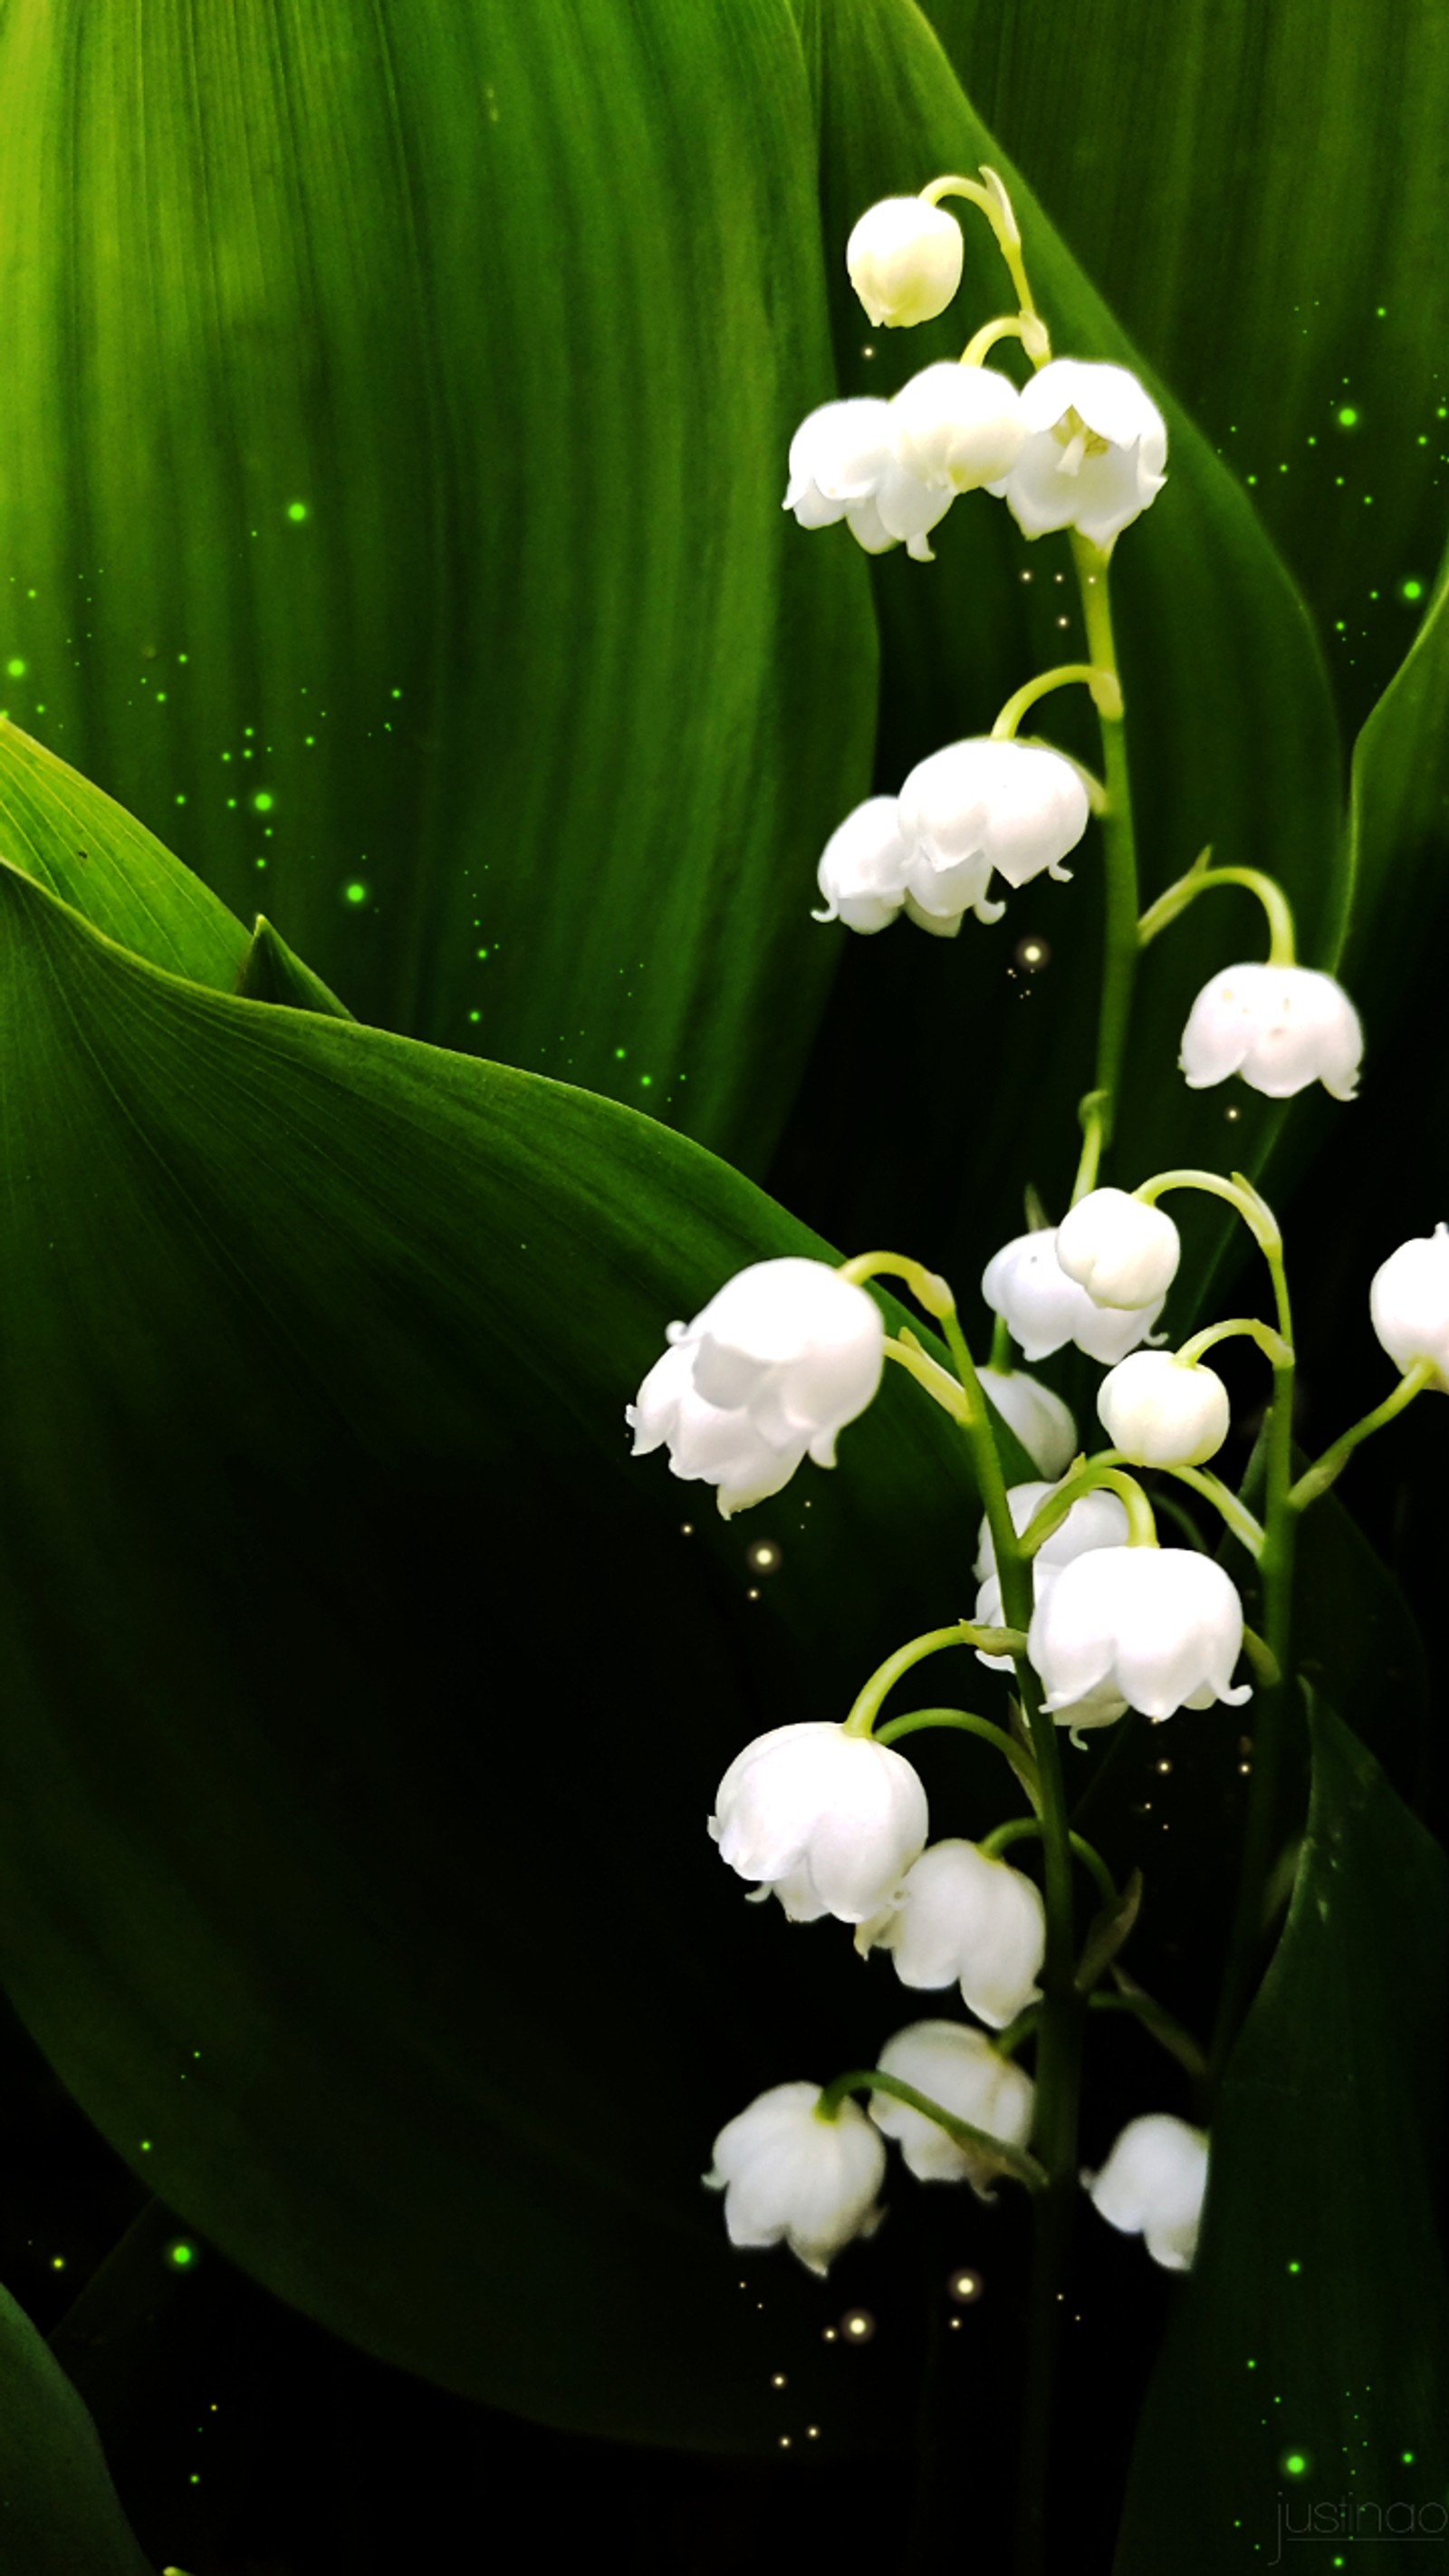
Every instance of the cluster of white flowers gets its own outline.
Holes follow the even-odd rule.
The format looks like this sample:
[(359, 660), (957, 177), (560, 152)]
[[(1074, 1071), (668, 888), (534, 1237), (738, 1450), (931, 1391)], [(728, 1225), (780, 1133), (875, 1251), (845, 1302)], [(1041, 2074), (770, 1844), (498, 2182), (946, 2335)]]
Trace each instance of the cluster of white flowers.
[(901, 913), (938, 937), (958, 934), (967, 910), (988, 924), (999, 918), (1005, 905), (989, 896), (993, 872), (1017, 889), (1044, 872), (1060, 879), (1068, 874), (1061, 864), (1085, 832), (1090, 807), (1081, 775), (1069, 760), (1046, 747), (984, 737), (960, 741), (929, 756), (909, 774), (898, 797), (875, 796), (853, 810), (827, 843), (816, 874), (825, 906), (812, 916), (820, 922), (838, 919), (857, 932), (873, 933), (888, 927)]
[(929, 537), (959, 495), (980, 489), (1004, 501), (1027, 538), (1073, 528), (1104, 552), (1151, 503), (1165, 482), (1166, 425), (1157, 406), (1131, 371), (1114, 364), (1051, 360), (1020, 390), (1001, 371), (983, 364), (939, 361), (910, 378), (893, 398), (857, 397), (824, 403), (806, 416), (791, 441), (784, 505), (804, 528), (815, 529), (844, 521), (864, 551), (877, 555), (903, 542), (915, 560), (933, 560)]

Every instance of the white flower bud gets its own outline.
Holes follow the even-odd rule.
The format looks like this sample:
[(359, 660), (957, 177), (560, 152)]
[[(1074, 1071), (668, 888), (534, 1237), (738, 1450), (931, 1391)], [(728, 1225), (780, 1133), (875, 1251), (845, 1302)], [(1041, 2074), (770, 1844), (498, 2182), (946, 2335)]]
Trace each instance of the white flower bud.
[(1207, 2133), (1171, 2115), (1155, 2114), (1132, 2120), (1119, 2135), (1102, 2169), (1095, 2176), (1084, 2172), (1081, 2179), (1100, 2214), (1119, 2232), (1145, 2235), (1148, 2252), (1158, 2264), (1175, 2271), (1189, 2270), (1195, 2255), (1207, 2180), (1209, 2143)]
[(715, 1483), (723, 1517), (780, 1490), (807, 1454), (822, 1467), (834, 1466), (836, 1434), (867, 1407), (879, 1385), (884, 1363), (884, 1328), (880, 1311), (869, 1294), (823, 1262), (793, 1256), (752, 1264), (727, 1282), (689, 1324), (674, 1322), (666, 1330), (670, 1347), (645, 1377), (635, 1404), (624, 1408), (637, 1457), (667, 1443), (674, 1475)]
[(1185, 1363), (1169, 1352), (1137, 1352), (1110, 1371), (1098, 1390), (1097, 1412), (1113, 1446), (1134, 1464), (1165, 1467), (1202, 1464), (1221, 1448), (1231, 1424), (1227, 1389), (1215, 1371), (1199, 1363)]
[(804, 528), (815, 529), (844, 519), (866, 552), (879, 553), (904, 540), (916, 558), (932, 560), (926, 536), (945, 514), (954, 496), (950, 489), (930, 490), (898, 462), (890, 404), (881, 398), (862, 397), (820, 405), (800, 424), (791, 443), (787, 489), (783, 504)]
[(1022, 391), (1021, 410), (1028, 437), (1008, 478), (996, 486), (1027, 538), (1070, 527), (1107, 552), (1119, 533), (1149, 506), (1163, 485), (1167, 435), (1162, 415), (1132, 372), (1115, 365), (1056, 359), (1041, 369)]
[(793, 2082), (771, 2088), (724, 2126), (713, 2143), (713, 2170), (703, 2178), (708, 2187), (725, 2191), (724, 2215), (730, 2242), (741, 2248), (769, 2247), (784, 2239), (807, 2268), (821, 2277), (846, 2242), (872, 2232), (882, 2216), (875, 2200), (886, 2168), (885, 2148), (877, 2129), (853, 2101), (846, 2098), (834, 2120), (818, 2116), (822, 2089), (810, 2082)]
[(1066, 1566), (1039, 1596), (1028, 1637), (1028, 1655), (1046, 1689), (1045, 1707), (1055, 1713), (1108, 1685), (1129, 1705), (1156, 1721), (1184, 1706), (1239, 1705), (1251, 1696), (1250, 1685), (1231, 1686), (1231, 1674), (1242, 1645), (1243, 1615), (1238, 1593), (1221, 1566), (1196, 1550), (1147, 1547), (1098, 1549)]
[(782, 1901), (797, 1920), (824, 1913), (853, 1924), (867, 1921), (893, 1905), (905, 1873), (925, 1845), (929, 1818), (925, 1791), (913, 1766), (893, 1749), (824, 1721), (787, 1724), (753, 1741), (735, 1758), (720, 1783), (709, 1828), (723, 1858), (742, 1878), (781, 1887)]
[(878, 795), (855, 808), (829, 839), (818, 865), (817, 880), (826, 907), (811, 916), (820, 922), (838, 919), (857, 932), (875, 933), (893, 923), (905, 900), (905, 880), (911, 852), (899, 829), (897, 799)]
[(891, 405), (897, 459), (927, 487), (946, 487), (953, 495), (981, 489), (1008, 475), (1025, 441), (1021, 395), (1009, 378), (994, 369), (944, 361), (923, 369), (896, 394)]
[[(927, 909), (980, 907), (993, 869), (1015, 888), (1045, 871), (1058, 878), (1067, 873), (1059, 864), (1083, 836), (1089, 813), (1086, 790), (1076, 769), (1056, 752), (1018, 742), (973, 738), (945, 747), (923, 760), (908, 774), (899, 799), (901, 830), (918, 852), (920, 864), (911, 871), (910, 888)], [(973, 891), (947, 905), (932, 899), (932, 880), (941, 889), (969, 884)], [(999, 906), (982, 917), (997, 918)]]
[(1189, 1088), (1213, 1087), (1234, 1074), (1268, 1098), (1292, 1097), (1317, 1078), (1334, 1098), (1347, 1101), (1355, 1096), (1363, 1047), (1362, 1025), (1349, 997), (1331, 976), (1306, 968), (1246, 963), (1225, 968), (1197, 996), (1184, 1031), (1179, 1062)]
[(1177, 1272), (1181, 1249), (1179, 1233), (1169, 1214), (1114, 1187), (1092, 1190), (1072, 1207), (1057, 1230), (1056, 1253), (1060, 1268), (1101, 1307), (1127, 1310), (1162, 1301)]
[(1114, 1364), (1149, 1336), (1163, 1303), (1160, 1297), (1140, 1308), (1114, 1309), (1100, 1306), (1063, 1271), (1056, 1253), (1057, 1228), (1042, 1228), (1013, 1240), (994, 1255), (983, 1274), (982, 1293), (990, 1309), (1002, 1317), (1029, 1362), (1047, 1357), (1069, 1342), (1104, 1364)]
[(876, 203), (856, 222), (846, 246), (846, 263), (852, 285), (873, 326), (908, 327), (936, 318), (946, 309), (960, 285), (965, 248), (960, 225), (951, 214), (919, 197), (894, 197)]
[[(910, 2025), (893, 2036), (879, 2053), (877, 2065), (964, 2121), (1011, 2146), (1024, 2147), (1030, 2135), (1036, 2090), (1030, 2078), (1010, 2060), (1001, 2058), (984, 2033), (954, 2021), (930, 2020)], [(897, 2141), (910, 2171), (921, 2181), (969, 2181), (982, 2199), (994, 2197), (990, 2186), (1000, 2169), (985, 2152), (957, 2144), (939, 2124), (891, 2096), (877, 2092), (871, 2096), (871, 2115), (880, 2131)]]
[(979, 1381), (990, 1402), (1016, 1436), (1043, 1478), (1059, 1479), (1077, 1451), (1077, 1428), (1069, 1408), (1060, 1397), (1024, 1371), (1000, 1372), (984, 1366), (978, 1370)]
[(858, 1931), (856, 1948), (888, 1947), (901, 1982), (911, 1989), (935, 1989), (957, 1982), (967, 2007), (992, 2028), (1003, 2028), (1040, 1993), (1036, 1981), (1045, 1956), (1046, 1922), (1043, 1898), (1033, 1880), (966, 1840), (947, 1840), (929, 1847), (906, 1874), (895, 1910)]
[(1403, 1374), (1423, 1359), (1436, 1369), (1435, 1389), (1449, 1393), (1449, 1229), (1441, 1221), (1431, 1237), (1411, 1239), (1396, 1250), (1375, 1274), (1370, 1291), (1371, 1321), (1381, 1345)]

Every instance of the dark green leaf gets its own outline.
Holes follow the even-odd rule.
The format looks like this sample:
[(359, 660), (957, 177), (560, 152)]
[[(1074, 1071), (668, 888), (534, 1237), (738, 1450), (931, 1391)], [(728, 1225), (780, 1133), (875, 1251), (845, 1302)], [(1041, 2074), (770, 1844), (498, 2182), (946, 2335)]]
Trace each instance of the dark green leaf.
[(118, 2504), (90, 2416), (28, 2319), (4, 2289), (0, 2287), (0, 2561), (9, 2576), (152, 2576)]
[(1449, 2463), (1449, 2306), (1432, 2202), (1444, 2044), (1444, 1966), (1449, 1897), (1443, 1856), (1329, 1708), (1310, 1706), (1315, 1783), (1306, 1839), (1284, 1939), (1226, 2071), (1212, 2134), (1209, 2192), (1200, 2252), (1145, 2407), (1116, 2567), (1119, 2576), (1220, 2576), (1225, 2568), (1276, 2563), (1281, 2539), (1313, 2531), (1312, 2508), (1362, 2516), (1348, 2563), (1370, 2571), (1398, 2565), (1380, 2529), (1402, 2538), (1409, 2510), (1429, 2509), (1424, 2533), (1438, 2533)]
[(0, 536), (10, 576), (11, 708), (153, 824), (245, 919), (261, 898), (291, 944), (365, 1018), (625, 1096), (742, 1160), (759, 1160), (786, 1111), (835, 960), (808, 920), (814, 856), (837, 811), (865, 788), (876, 653), (864, 564), (804, 546), (778, 506), (802, 381), (830, 367), (814, 240), (812, 107), (785, 0), (587, 0), (545, 21), (509, 0), (393, 0), (381, 11), (294, 0), (269, 9), (11, 0), (0, 22), (0, 344), (6, 349), (7, 433)]
[(241, 970), (236, 989), (243, 998), (266, 1001), (349, 1019), (354, 1016), (330, 989), (289, 948), (265, 916), (258, 915), (251, 944)]
[[(702, 1830), (716, 1780), (743, 1740), (792, 1716), (842, 1714), (863, 1677), (903, 1636), (971, 1610), (977, 1511), (954, 1427), (900, 1372), (843, 1441), (837, 1474), (806, 1469), (778, 1501), (724, 1528), (709, 1493), (630, 1457), (621, 1414), (675, 1314), (689, 1314), (744, 1260), (823, 1245), (727, 1167), (648, 1120), (584, 1093), (324, 1016), (220, 997), (157, 972), (103, 940), (29, 880), (0, 872), (0, 1147), (7, 1164), (0, 1326), (0, 1632), (8, 1708), (0, 1742), (0, 1954), (16, 2005), (82, 2107), (167, 2204), (271, 2288), (362, 2345), (453, 2386), (562, 2424), (706, 2447), (776, 2447), (778, 2367), (829, 2443), (892, 2440), (910, 2389), (900, 2343), (837, 2387), (819, 2329), (851, 2292), (815, 2286), (784, 2256), (741, 2266), (699, 2181), (716, 2126), (769, 2083), (871, 2061), (899, 2006), (834, 1940), (745, 1905)], [(952, 1743), (938, 1758), (987, 1820), (997, 1776), (988, 1750)], [(783, 1551), (778, 1572), (756, 1576), (746, 1551), (764, 1537)]]

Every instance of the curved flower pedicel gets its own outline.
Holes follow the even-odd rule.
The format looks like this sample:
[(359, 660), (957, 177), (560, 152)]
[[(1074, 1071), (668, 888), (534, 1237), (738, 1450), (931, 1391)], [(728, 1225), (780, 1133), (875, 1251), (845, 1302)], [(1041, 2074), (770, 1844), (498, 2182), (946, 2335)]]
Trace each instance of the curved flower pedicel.
[(1171, 2115), (1154, 2114), (1136, 2118), (1122, 2130), (1099, 2173), (1082, 2173), (1081, 2180), (1099, 2213), (1119, 2232), (1144, 2235), (1149, 2254), (1162, 2267), (1181, 2272), (1190, 2268), (1195, 2255), (1208, 2174), (1209, 2144), (1207, 2133)]
[(736, 1757), (719, 1784), (709, 1828), (724, 1860), (742, 1877), (776, 1890), (794, 1920), (812, 1920), (828, 1914), (853, 1925), (868, 1921), (893, 1905), (906, 1872), (925, 1845), (929, 1822), (926, 1792), (914, 1767), (893, 1749), (835, 1723), (809, 1721), (782, 1726), (755, 1740)]
[(982, 1294), (991, 1310), (1000, 1316), (1029, 1363), (1046, 1358), (1070, 1342), (1101, 1363), (1114, 1364), (1150, 1335), (1164, 1302), (1160, 1294), (1143, 1306), (1128, 1309), (1102, 1306), (1063, 1270), (1056, 1253), (1058, 1229), (1047, 1227), (1016, 1238), (993, 1256), (982, 1277)]
[(1346, 1101), (1355, 1097), (1364, 1042), (1361, 1022), (1350, 998), (1331, 976), (1294, 965), (1239, 963), (1217, 974), (1195, 1000), (1181, 1042), (1180, 1066), (1190, 1089), (1210, 1088), (1236, 1074), (1254, 1090), (1275, 1099), (1292, 1097), (1317, 1079), (1333, 1097)]
[(1010, 476), (991, 489), (1001, 493), (1024, 535), (1031, 538), (1070, 528), (1107, 553), (1120, 533), (1153, 502), (1164, 483), (1168, 432), (1161, 413), (1132, 372), (1113, 364), (1060, 359), (1043, 366), (1022, 392), (1022, 416), (1028, 435)]
[(888, 1948), (901, 1984), (926, 1991), (958, 1983), (967, 2008), (993, 2028), (1002, 2029), (1040, 1993), (1037, 1984), (1045, 1953), (1046, 1919), (1042, 1895), (1032, 1880), (968, 1840), (950, 1839), (928, 1847), (906, 1873), (894, 1911), (857, 1932), (857, 1949)]
[[(904, 2081), (957, 2117), (1011, 2147), (1023, 2146), (1031, 2132), (1036, 2090), (1030, 2078), (1009, 2059), (1002, 2057), (985, 2034), (954, 2021), (928, 2020), (905, 2027), (879, 2052), (879, 2069)], [(921, 2181), (968, 2181), (981, 2199), (994, 2198), (992, 2184), (1000, 2169), (987, 2152), (956, 2141), (939, 2124), (889, 2094), (871, 2095), (871, 2116), (879, 2130), (898, 2143), (909, 2170)]]
[(881, 2216), (876, 2198), (886, 2169), (886, 2152), (879, 2130), (851, 2100), (841, 2104), (835, 2117), (821, 2117), (821, 2087), (802, 2081), (783, 2084), (764, 2093), (722, 2128), (712, 2146), (713, 2163), (704, 2184), (725, 2194), (724, 2215), (730, 2242), (741, 2248), (768, 2247), (785, 2240), (807, 2269), (823, 2277), (836, 2254), (851, 2238), (872, 2233)]
[(1242, 1603), (1230, 1578), (1214, 1560), (1194, 1550), (1128, 1546), (1099, 1550), (1066, 1566), (1037, 1604), (1029, 1633), (1028, 1654), (1046, 1689), (1045, 1707), (1054, 1713), (1107, 1685), (1148, 1718), (1163, 1720), (1183, 1706), (1239, 1705), (1251, 1697), (1251, 1685), (1232, 1686), (1231, 1676), (1243, 1643)]
[(833, 1467), (837, 1433), (867, 1408), (879, 1385), (884, 1363), (884, 1324), (875, 1300), (824, 1262), (791, 1256), (750, 1265), (726, 1283), (692, 1321), (667, 1327), (668, 1350), (643, 1379), (636, 1402), (624, 1409), (637, 1457), (667, 1444), (674, 1475), (717, 1485), (719, 1511), (724, 1518), (780, 1490), (808, 1454), (818, 1466)]
[(789, 454), (787, 490), (782, 504), (803, 528), (816, 529), (845, 520), (857, 542), (870, 554), (881, 553), (903, 541), (914, 558), (932, 560), (926, 537), (951, 506), (953, 490), (925, 485), (897, 460), (891, 405), (873, 396), (822, 405), (806, 417), (793, 437)]

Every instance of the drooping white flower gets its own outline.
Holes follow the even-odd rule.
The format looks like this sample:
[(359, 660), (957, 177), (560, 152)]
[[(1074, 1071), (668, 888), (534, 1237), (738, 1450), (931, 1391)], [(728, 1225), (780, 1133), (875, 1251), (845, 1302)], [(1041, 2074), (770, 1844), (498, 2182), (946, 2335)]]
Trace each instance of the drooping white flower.
[(1355, 1096), (1363, 1047), (1363, 1028), (1349, 996), (1331, 976), (1304, 967), (1241, 963), (1223, 970), (1197, 995), (1184, 1031), (1179, 1062), (1189, 1088), (1212, 1087), (1236, 1073), (1251, 1087), (1270, 1098), (1291, 1098), (1317, 1078), (1334, 1098), (1347, 1101)]
[[(1030, 2078), (1010, 2060), (1001, 2057), (984, 2033), (954, 2021), (929, 2020), (910, 2025), (893, 2036), (879, 2053), (877, 2065), (967, 2123), (1012, 2146), (1024, 2146), (1030, 2135), (1036, 2090)], [(1000, 2169), (985, 2152), (961, 2145), (926, 2115), (884, 2093), (872, 2093), (870, 2107), (876, 2126), (898, 2143), (909, 2169), (919, 2180), (969, 2181), (981, 2199), (994, 2197), (991, 2186)]]
[(1000, 1372), (984, 1366), (978, 1370), (978, 1380), (993, 1406), (1013, 1431), (1044, 1479), (1060, 1479), (1077, 1450), (1076, 1426), (1072, 1414), (1062, 1399), (1024, 1371)]
[(787, 1911), (802, 1920), (823, 1912), (856, 1925), (892, 1906), (905, 1873), (925, 1845), (929, 1820), (925, 1789), (912, 1765), (892, 1748), (826, 1721), (784, 1725), (751, 1742), (735, 1759), (720, 1782), (709, 1827), (724, 1860), (743, 1878), (781, 1888)]
[(846, 245), (846, 264), (853, 287), (873, 326), (907, 327), (934, 319), (946, 309), (960, 285), (965, 248), (960, 225), (950, 213), (918, 197), (891, 197), (872, 206), (856, 223)]
[(892, 924), (903, 906), (911, 847), (900, 832), (897, 799), (878, 795), (857, 806), (828, 840), (817, 869), (817, 881), (826, 907), (811, 916), (821, 922), (838, 919), (853, 930), (871, 935)]
[(941, 361), (913, 376), (891, 401), (897, 461), (929, 488), (946, 488), (953, 496), (991, 486), (1011, 471), (1025, 440), (1021, 395), (1008, 377), (993, 368)]
[(1133, 2120), (1122, 2130), (1101, 2170), (1094, 2175), (1084, 2172), (1081, 2179), (1100, 2214), (1120, 2232), (1145, 2235), (1148, 2253), (1163, 2267), (1179, 2272), (1189, 2269), (1195, 2255), (1207, 2180), (1209, 2145), (1207, 2133), (1169, 2114), (1152, 2114)]
[(1435, 1390), (1449, 1392), (1449, 1228), (1441, 1221), (1431, 1237), (1410, 1239), (1391, 1254), (1375, 1275), (1370, 1288), (1371, 1321), (1381, 1345), (1403, 1374), (1421, 1359), (1436, 1369)]
[(820, 1261), (791, 1256), (750, 1265), (727, 1282), (690, 1323), (674, 1322), (666, 1330), (670, 1347), (647, 1375), (625, 1417), (635, 1435), (634, 1456), (668, 1445), (673, 1474), (716, 1484), (723, 1517), (780, 1490), (807, 1454), (820, 1466), (834, 1466), (836, 1434), (867, 1407), (878, 1387), (884, 1364), (884, 1328), (880, 1310), (866, 1292)]
[(1140, 1308), (1116, 1309), (1101, 1306), (1062, 1269), (1056, 1253), (1057, 1228), (1042, 1228), (1015, 1239), (993, 1256), (982, 1278), (982, 1293), (990, 1309), (1001, 1316), (1029, 1362), (1045, 1358), (1070, 1342), (1103, 1364), (1115, 1364), (1149, 1335), (1164, 1302), (1161, 1297)]
[(1118, 536), (1153, 500), (1165, 482), (1166, 425), (1159, 410), (1131, 371), (1115, 365), (1061, 359), (1046, 364), (1024, 388), (1020, 403), (1028, 435), (1009, 477), (991, 488), (1003, 495), (1023, 534), (1029, 538), (1071, 527), (1105, 552)]
[(992, 2028), (1003, 2028), (1040, 1993), (1036, 1982), (1045, 1956), (1046, 1920), (1042, 1896), (1032, 1880), (969, 1841), (953, 1839), (929, 1846), (906, 1874), (895, 1909), (857, 1931), (856, 1948), (888, 1947), (901, 1983), (913, 1989), (934, 1989), (957, 1983), (967, 2007)]
[(862, 397), (818, 406), (801, 424), (791, 442), (787, 489), (783, 504), (804, 528), (816, 529), (845, 519), (858, 543), (869, 553), (879, 553), (902, 541), (916, 559), (932, 560), (927, 534), (943, 518), (954, 496), (950, 490), (927, 487), (897, 459), (890, 404), (880, 398)]
[[(1084, 1553), (1125, 1545), (1129, 1523), (1124, 1503), (1111, 1489), (1095, 1488), (1080, 1497), (1031, 1560), (1034, 1609), (1045, 1601), (1065, 1566)], [(1126, 1702), (1116, 1690), (1105, 1685), (1052, 1712), (1058, 1725), (1075, 1737), (1083, 1729), (1115, 1722), (1125, 1714)], [(989, 1525), (982, 1519), (976, 1570), (979, 1586), (972, 1618), (980, 1627), (1005, 1625), (1001, 1588)], [(1009, 1489), (1007, 1500), (1014, 1528), (1023, 1532), (1041, 1502), (1057, 1489), (1053, 1483), (1033, 1482)], [(978, 1660), (992, 1669), (1010, 1670), (1010, 1658), (978, 1652)]]
[(1071, 1208), (1057, 1229), (1056, 1256), (1061, 1269), (1100, 1306), (1112, 1309), (1135, 1309), (1163, 1299), (1176, 1274), (1182, 1250), (1177, 1227), (1167, 1212), (1116, 1188), (1102, 1187), (1089, 1192)]
[(1028, 1636), (1028, 1655), (1045, 1686), (1047, 1708), (1056, 1713), (1105, 1685), (1119, 1692), (1126, 1703), (1156, 1721), (1184, 1706), (1206, 1707), (1217, 1699), (1236, 1706), (1251, 1696), (1250, 1685), (1232, 1686), (1231, 1675), (1242, 1645), (1243, 1607), (1232, 1581), (1216, 1562), (1195, 1550), (1126, 1546), (1095, 1551), (1065, 1567), (1039, 1596)]
[(1185, 1363), (1170, 1352), (1136, 1352), (1117, 1365), (1102, 1382), (1097, 1395), (1097, 1411), (1114, 1447), (1132, 1463), (1165, 1467), (1202, 1464), (1220, 1449), (1230, 1429), (1230, 1406), (1226, 1387), (1216, 1372), (1200, 1363)]
[(731, 2243), (744, 2249), (770, 2246), (784, 2240), (811, 2272), (824, 2276), (832, 2259), (851, 2238), (872, 2233), (882, 2214), (875, 2200), (885, 2173), (885, 2148), (877, 2127), (848, 2097), (833, 2120), (820, 2117), (821, 2087), (801, 2080), (770, 2088), (724, 2126), (714, 2141), (712, 2170), (703, 2178), (708, 2187), (725, 2191), (724, 2218)]
[(911, 874), (912, 891), (927, 910), (959, 911), (972, 908), (986, 921), (999, 917), (1001, 907), (985, 900), (993, 869), (1017, 888), (1044, 871), (1059, 877), (1066, 873), (1059, 864), (1082, 837), (1090, 812), (1085, 788), (1074, 766), (1054, 751), (1018, 742), (975, 738), (944, 747), (916, 765), (903, 784), (899, 801), (901, 828), (923, 864)]

